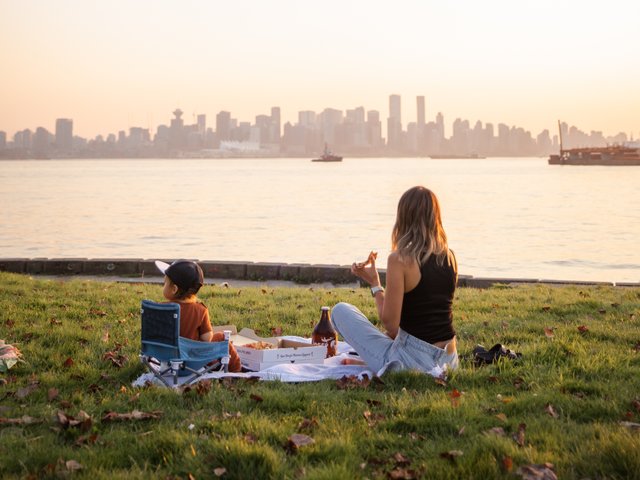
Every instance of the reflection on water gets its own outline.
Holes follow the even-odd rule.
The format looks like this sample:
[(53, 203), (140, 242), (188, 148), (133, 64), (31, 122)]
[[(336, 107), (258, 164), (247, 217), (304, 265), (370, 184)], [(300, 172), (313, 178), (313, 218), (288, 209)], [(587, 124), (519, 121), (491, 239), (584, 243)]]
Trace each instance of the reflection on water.
[(441, 201), (445, 228), (463, 274), (506, 277), (640, 282), (640, 252), (637, 247), (640, 228), (640, 167), (551, 167), (542, 159), (433, 160), (417, 158), (389, 159), (346, 159), (341, 163), (313, 163), (305, 159), (181, 160), (65, 160), (0, 162), (0, 257), (174, 258), (185, 257), (204, 259), (347, 264), (364, 258), (370, 249), (378, 250), (382, 259), (386, 258), (398, 198), (408, 188), (420, 183), (433, 189)]

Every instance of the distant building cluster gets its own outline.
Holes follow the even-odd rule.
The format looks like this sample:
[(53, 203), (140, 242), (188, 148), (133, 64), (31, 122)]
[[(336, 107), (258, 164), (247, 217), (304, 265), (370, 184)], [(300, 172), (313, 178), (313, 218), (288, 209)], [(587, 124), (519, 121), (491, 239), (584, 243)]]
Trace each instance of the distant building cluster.
[[(5, 132), (0, 131), (0, 158), (195, 158), (261, 156), (304, 156), (317, 155), (326, 145), (342, 155), (361, 156), (451, 156), (470, 157), (493, 156), (544, 156), (559, 150), (559, 137), (546, 130), (535, 136), (522, 128), (506, 125), (477, 122), (472, 126), (468, 120), (455, 119), (448, 137), (445, 128), (444, 116), (439, 111), (431, 121), (427, 121), (425, 96), (417, 96), (417, 118), (403, 127), (400, 95), (389, 95), (389, 113), (384, 130), (380, 112), (359, 107), (344, 111), (328, 108), (319, 113), (312, 111), (299, 111), (297, 122), (282, 125), (280, 107), (272, 107), (269, 115), (256, 115), (254, 123), (240, 122), (232, 117), (230, 112), (222, 111), (215, 116), (215, 129), (207, 126), (207, 118), (205, 114), (197, 115), (195, 124), (185, 124), (182, 110), (176, 109), (168, 125), (160, 125), (153, 134), (148, 128), (134, 127), (104, 136), (87, 139), (73, 135), (73, 120), (61, 118), (56, 120), (54, 134), (42, 127), (17, 131), (9, 141)], [(602, 132), (593, 131), (588, 134), (564, 123), (560, 125), (564, 148), (605, 146), (609, 144), (622, 144), (629, 140), (624, 132), (612, 137), (605, 137)]]

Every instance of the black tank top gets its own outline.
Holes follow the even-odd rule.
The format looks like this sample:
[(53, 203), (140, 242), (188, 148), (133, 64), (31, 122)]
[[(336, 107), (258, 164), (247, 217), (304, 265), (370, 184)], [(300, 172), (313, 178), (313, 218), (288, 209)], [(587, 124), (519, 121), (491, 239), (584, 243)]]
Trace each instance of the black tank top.
[(445, 260), (442, 266), (438, 266), (435, 255), (431, 255), (421, 267), (421, 279), (415, 288), (404, 294), (401, 313), (400, 328), (406, 332), (428, 343), (434, 343), (451, 339), (455, 334), (452, 323), (452, 307), (457, 277), (456, 272), (457, 268), (454, 257), (451, 265)]

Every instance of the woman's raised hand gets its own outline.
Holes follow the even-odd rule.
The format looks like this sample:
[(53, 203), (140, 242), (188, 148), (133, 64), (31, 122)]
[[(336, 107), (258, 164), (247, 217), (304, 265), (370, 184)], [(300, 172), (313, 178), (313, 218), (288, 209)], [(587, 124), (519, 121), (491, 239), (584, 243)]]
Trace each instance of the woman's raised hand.
[(377, 252), (371, 251), (366, 261), (364, 262), (354, 262), (351, 267), (351, 272), (360, 279), (372, 286), (380, 286), (380, 281), (375, 262), (377, 257)]

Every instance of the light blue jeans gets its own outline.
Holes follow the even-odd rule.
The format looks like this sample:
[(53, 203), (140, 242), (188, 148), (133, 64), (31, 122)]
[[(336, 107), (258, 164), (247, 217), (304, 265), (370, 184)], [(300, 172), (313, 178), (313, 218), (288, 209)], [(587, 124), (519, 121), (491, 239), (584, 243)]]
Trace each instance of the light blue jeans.
[(443, 349), (415, 337), (400, 329), (394, 340), (376, 328), (364, 315), (361, 311), (352, 305), (341, 302), (334, 306), (332, 313), (332, 319), (335, 326), (346, 342), (354, 348), (362, 360), (366, 362), (371, 370), (378, 373), (384, 366), (386, 370), (403, 370), (410, 369), (429, 373), (436, 367), (451, 370), (458, 367), (458, 353), (449, 354)]

